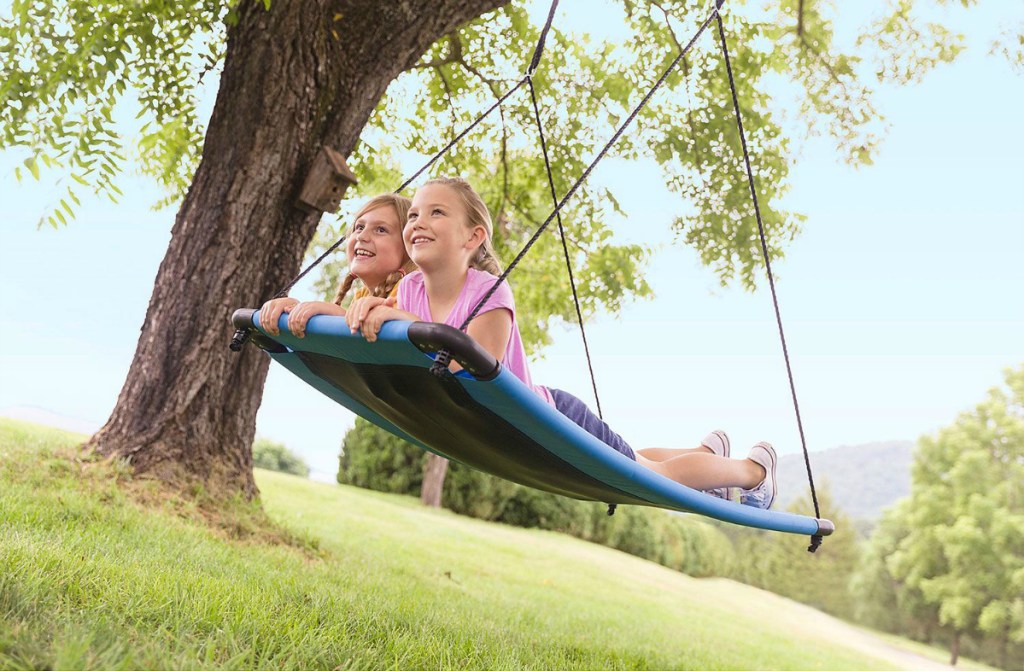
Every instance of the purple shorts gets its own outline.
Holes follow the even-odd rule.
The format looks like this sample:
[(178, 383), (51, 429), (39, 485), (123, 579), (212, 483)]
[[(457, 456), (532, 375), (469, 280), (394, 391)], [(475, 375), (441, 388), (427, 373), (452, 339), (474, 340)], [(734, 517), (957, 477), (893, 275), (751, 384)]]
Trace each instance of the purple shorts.
[(554, 401), (556, 409), (590, 434), (624, 455), (635, 461), (636, 457), (633, 449), (601, 419), (590, 410), (583, 401), (569, 393), (558, 389), (548, 388)]

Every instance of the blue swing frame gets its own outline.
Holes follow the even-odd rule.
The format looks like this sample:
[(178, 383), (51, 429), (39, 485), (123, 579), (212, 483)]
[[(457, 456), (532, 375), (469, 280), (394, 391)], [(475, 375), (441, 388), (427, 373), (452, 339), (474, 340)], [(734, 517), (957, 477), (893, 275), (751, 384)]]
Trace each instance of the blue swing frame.
[[(607, 503), (643, 505), (697, 514), (735, 524), (774, 531), (823, 536), (835, 531), (831, 521), (791, 513), (763, 510), (713, 497), (659, 475), (605, 445), (553, 408), (464, 333), (446, 325), (422, 322), (390, 321), (383, 324), (375, 344), (350, 333), (344, 318), (319, 314), (308, 321), (304, 338), (297, 338), (287, 330), (287, 316), (281, 316), (279, 336), (270, 336), (259, 325), (259, 311), (248, 309), (235, 312), (234, 326), (249, 333), (253, 342), (276, 361), (333, 400), (380, 427), (428, 451), (524, 485), (570, 497)], [(445, 348), (465, 369), (456, 373), (432, 374), (433, 354)]]

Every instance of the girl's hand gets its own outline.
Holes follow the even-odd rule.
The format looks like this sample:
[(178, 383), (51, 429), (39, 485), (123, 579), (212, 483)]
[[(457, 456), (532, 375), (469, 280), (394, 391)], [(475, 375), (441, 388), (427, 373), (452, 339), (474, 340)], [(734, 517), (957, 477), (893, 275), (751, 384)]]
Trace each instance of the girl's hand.
[(288, 321), (288, 328), (295, 337), (303, 338), (308, 320), (313, 316), (320, 314), (325, 314), (339, 316), (346, 316), (345, 309), (335, 304), (322, 301), (309, 301), (299, 303), (290, 310)]
[(269, 334), (275, 336), (280, 334), (278, 325), (280, 316), (284, 313), (288, 312), (296, 305), (300, 303), (297, 299), (289, 297), (282, 297), (269, 300), (260, 308), (260, 326)]
[(407, 319), (410, 315), (403, 311), (398, 310), (394, 307), (396, 303), (396, 299), (390, 296), (384, 303), (372, 309), (362, 323), (361, 332), (364, 338), (369, 342), (375, 342), (380, 329), (384, 322), (392, 320)]
[[(368, 296), (354, 301), (350, 304), (346, 314), (346, 320), (352, 334), (354, 334), (360, 330), (364, 321), (371, 310), (386, 303), (384, 298)], [(393, 299), (391, 305), (394, 305)]]

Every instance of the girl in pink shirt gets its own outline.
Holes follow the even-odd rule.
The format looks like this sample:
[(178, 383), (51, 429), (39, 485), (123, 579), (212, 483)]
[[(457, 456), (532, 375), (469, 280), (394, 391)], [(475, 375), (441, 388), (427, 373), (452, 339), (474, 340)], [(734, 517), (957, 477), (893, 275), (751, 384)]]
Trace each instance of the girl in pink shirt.
[[(414, 196), (402, 236), (410, 257), (420, 269), (401, 280), (397, 298), (364, 297), (352, 303), (345, 317), (352, 332), (359, 331), (370, 342), (375, 341), (382, 323), (389, 320), (433, 321), (459, 328), (482, 297), (491, 289), (501, 272), (491, 244), (492, 222), (485, 203), (466, 181), (459, 178), (441, 178), (428, 181)], [(728, 500), (730, 487), (740, 487), (740, 503), (768, 509), (775, 498), (776, 454), (768, 443), (755, 444), (748, 459), (729, 459), (729, 440), (721, 430), (710, 433), (698, 447), (679, 449), (653, 448), (635, 452), (578, 398), (563, 391), (536, 385), (532, 382), (515, 317), (515, 307), (511, 289), (502, 282), (469, 324), (466, 332), (516, 376), (569, 419), (617, 451), (648, 468), (682, 484)]]

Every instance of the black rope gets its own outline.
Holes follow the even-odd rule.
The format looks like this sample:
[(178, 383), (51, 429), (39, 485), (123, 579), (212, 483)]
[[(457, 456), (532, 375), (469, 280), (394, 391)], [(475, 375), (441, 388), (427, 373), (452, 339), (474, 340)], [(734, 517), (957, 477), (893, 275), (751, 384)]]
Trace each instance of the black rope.
[[(552, 212), (488, 291), (479, 301), (460, 327), (464, 332), (486, 302), (523, 258), (547, 227), (590, 174), (598, 163), (618, 140), (631, 122), (647, 104), (685, 55), (690, 50), (718, 13), (717, 6), (703, 23), (685, 47), (664, 71), (656, 82), (640, 102), (631, 112), (612, 137), (604, 146), (582, 174), (558, 203)], [(450, 359), (450, 353), (446, 350), (440, 351), (431, 370), (435, 375), (442, 375)]]
[[(742, 147), (743, 157), (756, 218), (769, 282), (793, 401), (816, 518), (821, 518), (820, 511), (812, 474), (809, 457), (787, 345), (784, 332), (779, 304), (769, 257), (764, 226), (758, 203), (756, 188), (743, 127), (737, 92), (732, 71), (722, 19), (716, 12), (715, 16), (728, 75), (734, 109)], [(814, 534), (808, 550), (813, 553), (821, 544), (822, 535)]]
[(289, 282), (289, 284), (277, 293), (273, 298), (281, 298), (286, 296), (289, 290), (314, 268), (317, 265), (322, 262), (325, 258), (336, 250), (345, 240), (347, 236), (343, 234), (339, 240), (338, 240), (312, 263)]
[(486, 111), (461, 132), (422, 167), (406, 180), (394, 192), (399, 193), (405, 189), (463, 138), (485, 118), (498, 108), (515, 92), (527, 81), (528, 77), (524, 76)]
[[(603, 420), (603, 415), (587, 339), (569, 252), (560, 212), (557, 216), (557, 221), (576, 312), (580, 329), (597, 408), (599, 417)], [(554, 204), (557, 209), (558, 201), (557, 194), (551, 169), (548, 153), (533, 82), (531, 77), (528, 83), (538, 131), (551, 194)]]
[(547, 37), (552, 24), (554, 16), (559, 0), (553, 0), (544, 26), (542, 30), (531, 61), (527, 74), (532, 75), (538, 66), (542, 55)]

